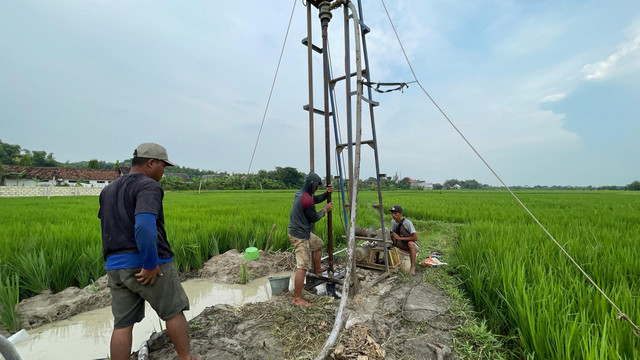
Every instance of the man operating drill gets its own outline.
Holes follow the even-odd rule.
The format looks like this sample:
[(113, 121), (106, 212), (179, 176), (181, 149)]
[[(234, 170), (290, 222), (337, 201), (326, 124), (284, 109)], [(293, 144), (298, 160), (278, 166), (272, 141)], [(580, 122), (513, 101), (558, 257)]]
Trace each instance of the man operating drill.
[(311, 252), (313, 257), (314, 267), (313, 272), (318, 274), (324, 270), (320, 267), (321, 259), (321, 253), (323, 242), (321, 238), (311, 232), (312, 225), (321, 219), (328, 212), (332, 210), (333, 206), (332, 202), (327, 203), (320, 211), (316, 211), (315, 204), (325, 201), (333, 190), (332, 184), (327, 186), (327, 191), (319, 195), (314, 195), (321, 183), (321, 179), (319, 175), (312, 172), (307, 175), (304, 183), (303, 188), (295, 193), (291, 211), (288, 232), (289, 238), (294, 249), (296, 260), (296, 272), (294, 282), (294, 293), (293, 304), (303, 306), (308, 306), (311, 304), (302, 298), (302, 290), (307, 270), (310, 269), (310, 261), (309, 252)]

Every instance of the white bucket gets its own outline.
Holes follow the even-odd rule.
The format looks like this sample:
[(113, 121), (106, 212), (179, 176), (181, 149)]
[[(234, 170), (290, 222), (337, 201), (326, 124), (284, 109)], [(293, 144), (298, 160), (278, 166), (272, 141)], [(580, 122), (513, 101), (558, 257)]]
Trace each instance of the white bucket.
[(398, 251), (400, 262), (400, 269), (405, 272), (410, 272), (411, 267), (410, 256), (409, 254), (402, 251)]

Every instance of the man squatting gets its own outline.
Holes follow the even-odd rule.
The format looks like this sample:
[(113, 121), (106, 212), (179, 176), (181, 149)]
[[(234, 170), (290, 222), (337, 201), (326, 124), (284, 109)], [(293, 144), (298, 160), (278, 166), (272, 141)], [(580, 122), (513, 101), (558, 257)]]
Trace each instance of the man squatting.
[(393, 205), (390, 210), (392, 215), (390, 236), (394, 246), (405, 251), (409, 252), (410, 260), (410, 269), (411, 275), (415, 275), (416, 272), (415, 268), (416, 256), (420, 249), (420, 246), (418, 242), (418, 237), (414, 226), (410, 220), (403, 217), (403, 208), (399, 205)]

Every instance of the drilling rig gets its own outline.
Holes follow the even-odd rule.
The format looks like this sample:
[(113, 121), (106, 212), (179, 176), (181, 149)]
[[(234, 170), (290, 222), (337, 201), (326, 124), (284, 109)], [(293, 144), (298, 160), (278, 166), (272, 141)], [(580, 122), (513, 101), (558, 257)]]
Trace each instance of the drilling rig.
[[(321, 115), (324, 123), (324, 133), (319, 137), (324, 143), (325, 156), (326, 184), (338, 183), (341, 208), (333, 208), (341, 211), (340, 218), (350, 247), (355, 254), (355, 260), (346, 266), (362, 266), (384, 271), (381, 279), (399, 268), (398, 250), (390, 246), (389, 231), (385, 228), (381, 186), (381, 178), (387, 176), (380, 172), (378, 143), (375, 122), (374, 110), (379, 104), (373, 97), (370, 67), (367, 48), (367, 35), (372, 30), (365, 24), (361, 0), (348, 1), (340, 0), (330, 1), (306, 0), (307, 36), (300, 42), (307, 48), (308, 68), (308, 102), (302, 109), (308, 112), (310, 153), (310, 171), (315, 173), (315, 123)], [(373, 231), (373, 226), (362, 228), (356, 227), (358, 182), (360, 174), (361, 148), (363, 144), (372, 150), (375, 167), (378, 202), (373, 205), (379, 215), (379, 231)], [(334, 269), (333, 218), (330, 211), (327, 215), (327, 238), (328, 268), (326, 276), (307, 273), (307, 289), (326, 281), (328, 292), (336, 284), (341, 284), (345, 273)], [(344, 56), (343, 65), (340, 70), (334, 72), (330, 56), (329, 25), (341, 27), (344, 35), (338, 43)], [(319, 77), (322, 84), (321, 102), (315, 102), (314, 89), (314, 77)], [(321, 39), (316, 43), (313, 37), (313, 25), (318, 19), (320, 24)], [(321, 56), (321, 77), (314, 74), (314, 59)], [(337, 176), (332, 177), (332, 159), (336, 160)], [(358, 291), (357, 275), (351, 280), (354, 292)], [(363, 120), (371, 124), (363, 127)], [(326, 201), (331, 202), (331, 193)], [(366, 137), (363, 141), (363, 131)], [(341, 138), (346, 133), (346, 139)]]

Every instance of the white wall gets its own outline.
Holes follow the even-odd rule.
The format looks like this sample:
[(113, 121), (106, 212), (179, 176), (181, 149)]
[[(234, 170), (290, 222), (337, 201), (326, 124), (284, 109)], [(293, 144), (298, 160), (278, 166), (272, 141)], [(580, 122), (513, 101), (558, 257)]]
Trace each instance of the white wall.
[(52, 187), (58, 185), (66, 184), (70, 186), (91, 187), (97, 187), (102, 188), (109, 184), (112, 180), (90, 180), (79, 184), (73, 181), (65, 180), (59, 182), (52, 180), (45, 181), (41, 181), (37, 182), (32, 179), (5, 179), (5, 185), (8, 186), (31, 187)]
[(15, 197), (58, 196), (98, 196), (102, 190), (102, 187), (66, 187), (44, 186), (0, 186), (0, 197)]

